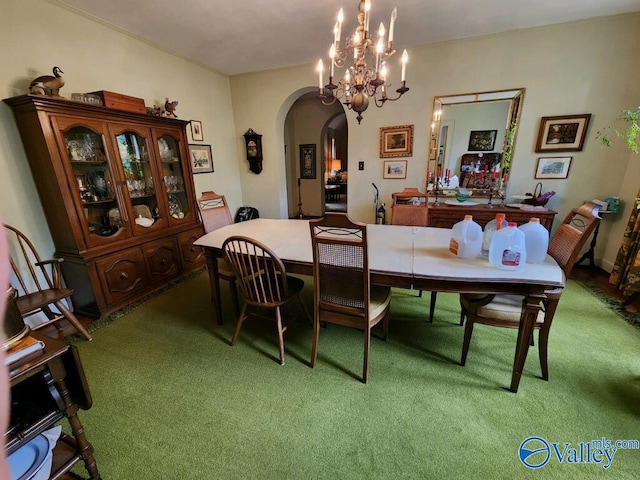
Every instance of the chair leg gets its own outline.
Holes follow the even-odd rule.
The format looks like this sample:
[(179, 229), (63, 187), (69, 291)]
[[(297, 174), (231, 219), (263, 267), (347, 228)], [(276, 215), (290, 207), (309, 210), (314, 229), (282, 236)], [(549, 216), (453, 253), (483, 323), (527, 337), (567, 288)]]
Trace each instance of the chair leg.
[(370, 348), (371, 330), (371, 326), (367, 326), (364, 330), (365, 338), (364, 352), (363, 371), (362, 382), (366, 384), (368, 379), (368, 372), (369, 352)]
[(548, 342), (549, 330), (543, 326), (539, 331), (538, 340), (539, 345), (538, 345), (542, 376), (545, 381), (549, 381), (548, 363), (548, 359), (547, 355), (548, 351)]
[(89, 341), (91, 341), (92, 337), (86, 329), (70, 310), (66, 308), (62, 302), (59, 301), (54, 303), (56, 306), (65, 317), (78, 331), (80, 333)]
[(383, 339), (386, 343), (388, 333), (389, 325), (389, 312), (388, 310), (382, 320), (383, 326)]
[(240, 303), (238, 295), (237, 287), (236, 282), (235, 280), (231, 280), (229, 281), (230, 291), (231, 289), (232, 303), (233, 303), (235, 316), (237, 317), (239, 316), (240, 308)]
[(317, 313), (314, 314), (313, 331), (312, 351), (311, 356), (310, 366), (312, 369), (315, 365), (317, 360), (318, 348), (319, 337), (320, 327), (320, 322), (319, 317)]
[(429, 318), (429, 322), (433, 324), (433, 320), (436, 302), (437, 296), (437, 292), (433, 291), (432, 290), (430, 298)]
[(419, 290), (418, 297), (421, 298), (422, 298), (423, 294), (423, 291), (421, 290)]
[(245, 303), (244, 303), (241, 309), (240, 316), (239, 314), (235, 330), (232, 339), (231, 344), (233, 347), (237, 341), (241, 328), (242, 324), (246, 317), (247, 304)]
[(279, 357), (279, 361), (280, 365), (284, 365), (285, 361), (284, 356), (284, 345), (283, 332), (284, 332), (280, 307), (276, 307), (275, 313), (276, 317), (278, 335)]
[(465, 366), (468, 352), (473, 331), (474, 323), (467, 315), (467, 322), (466, 322), (464, 338), (461, 358), (460, 362), (461, 366)]
[(460, 301), (460, 306), (461, 310), (460, 317), (459, 325), (462, 326), (464, 325), (465, 318), (466, 318), (468, 314), (461, 300)]
[(310, 325), (313, 326), (313, 320), (308, 311), (300, 295), (297, 295), (297, 299)]

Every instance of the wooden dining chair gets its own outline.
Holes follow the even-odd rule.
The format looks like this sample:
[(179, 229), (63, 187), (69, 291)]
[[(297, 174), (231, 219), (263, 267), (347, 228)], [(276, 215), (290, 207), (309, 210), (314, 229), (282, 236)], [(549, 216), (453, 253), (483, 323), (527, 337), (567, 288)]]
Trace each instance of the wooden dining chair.
[(327, 213), (323, 218), (310, 221), (310, 225), (313, 253), (314, 291), (314, 329), (311, 362), (311, 367), (315, 366), (317, 360), (320, 325), (331, 323), (364, 330), (364, 353), (362, 382), (367, 383), (371, 332), (373, 327), (382, 321), (384, 340), (387, 338), (391, 295), (390, 288), (370, 284), (370, 275), (368, 261), (366, 224), (351, 221), (345, 213)]
[[(392, 204), (391, 225), (418, 226), (426, 227), (428, 224), (428, 194), (420, 192), (417, 188), (405, 188), (404, 191), (392, 193)], [(433, 322), (435, 308), (437, 297), (437, 291), (432, 291), (430, 297), (429, 318), (429, 322)], [(415, 198), (424, 199), (424, 201), (414, 205), (411, 200)], [(418, 296), (423, 297), (423, 291), (419, 289)]]
[[(243, 302), (231, 343), (232, 347), (236, 343), (243, 323), (250, 314), (248, 308), (253, 307), (275, 311), (275, 321), (277, 326), (280, 365), (284, 365), (284, 344), (283, 335), (287, 328), (282, 316), (281, 307), (292, 300), (297, 299), (306, 317), (311, 324), (311, 319), (300, 297), (300, 293), (305, 285), (302, 279), (287, 275), (285, 266), (273, 251), (263, 244), (250, 238), (241, 236), (231, 236), (223, 244), (222, 249), (226, 261), (230, 266), (239, 286)], [(270, 317), (252, 313), (253, 315), (274, 320)]]
[(73, 289), (67, 288), (64, 284), (61, 268), (62, 258), (42, 260), (33, 243), (17, 228), (4, 224), (10, 251), (10, 264), (13, 272), (12, 285), (18, 293), (15, 303), (22, 317), (25, 318), (39, 314), (44, 317), (44, 321), (30, 327), (35, 330), (51, 325), (55, 326), (60, 336), (64, 336), (61, 322), (66, 319), (86, 340), (92, 340), (91, 335), (65, 303), (71, 304), (71, 297), (74, 293)]
[[(197, 198), (197, 203), (206, 234), (217, 229), (234, 223), (225, 195), (219, 195), (212, 191), (204, 191), (201, 196)], [(236, 283), (231, 268), (223, 258), (217, 258), (218, 278), (213, 286), (217, 291), (217, 298), (220, 298), (220, 289), (219, 278), (229, 283), (235, 315), (239, 316), (239, 304)], [(217, 305), (218, 311), (218, 324), (222, 323), (222, 310), (220, 305)], [(214, 299), (214, 292), (212, 292), (212, 302)]]
[[(466, 320), (465, 331), (460, 365), (465, 365), (471, 340), (474, 325), (478, 323), (492, 326), (508, 328), (518, 328), (520, 323), (520, 317), (523, 306), (524, 297), (515, 295), (487, 295), (461, 294), (462, 318)], [(550, 240), (547, 252), (562, 268), (567, 279), (582, 248), (600, 221), (598, 213), (600, 207), (592, 202), (587, 202), (582, 205), (571, 210)], [(539, 354), (543, 379), (548, 381), (548, 367), (547, 354), (549, 333), (562, 291), (562, 289), (555, 289), (545, 292), (545, 298), (534, 325), (534, 329), (539, 330), (538, 339)], [(530, 344), (534, 345), (532, 336)]]

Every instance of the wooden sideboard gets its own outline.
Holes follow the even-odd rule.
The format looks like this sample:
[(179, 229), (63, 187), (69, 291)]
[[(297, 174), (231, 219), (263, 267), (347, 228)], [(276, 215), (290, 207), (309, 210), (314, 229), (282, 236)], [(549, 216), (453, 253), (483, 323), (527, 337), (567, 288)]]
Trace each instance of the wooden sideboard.
[(507, 221), (517, 222), (520, 225), (528, 222), (530, 218), (535, 217), (539, 218), (542, 225), (550, 231), (552, 227), (555, 216), (558, 212), (547, 209), (544, 211), (529, 211), (516, 208), (498, 206), (494, 205), (492, 208), (485, 204), (470, 206), (457, 206), (444, 204), (436, 205), (431, 202), (428, 206), (428, 226), (446, 228), (451, 228), (456, 223), (464, 219), (465, 215), (473, 215), (473, 220), (484, 228), (485, 224), (494, 219), (497, 213), (505, 213)]

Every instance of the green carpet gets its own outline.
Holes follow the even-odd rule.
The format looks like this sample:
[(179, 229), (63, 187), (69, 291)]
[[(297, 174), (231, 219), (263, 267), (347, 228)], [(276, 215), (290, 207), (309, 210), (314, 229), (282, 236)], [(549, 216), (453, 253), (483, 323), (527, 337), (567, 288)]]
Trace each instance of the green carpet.
[[(223, 284), (225, 325), (215, 327), (206, 273), (200, 274), (135, 308), (94, 332), (93, 342), (76, 342), (94, 398), (94, 408), (80, 413), (103, 479), (409, 479), (636, 478), (640, 468), (640, 450), (618, 450), (610, 467), (559, 462), (554, 457), (540, 470), (529, 470), (518, 460), (519, 445), (530, 435), (573, 447), (595, 439), (640, 439), (640, 333), (579, 284), (570, 281), (557, 311), (550, 339), (550, 382), (541, 381), (537, 350), (531, 349), (518, 394), (508, 393), (516, 331), (477, 325), (466, 367), (458, 366), (464, 329), (457, 325), (459, 312), (457, 295), (439, 294), (434, 324), (426, 322), (429, 294), (419, 299), (414, 291), (394, 290), (389, 340), (372, 339), (368, 385), (354, 378), (361, 374), (363, 340), (360, 332), (333, 325), (321, 331), (318, 365), (309, 369), (311, 327), (299, 317), (285, 335), (286, 365), (278, 366), (275, 325), (259, 319), (247, 320), (236, 347), (229, 346), (234, 324), (227, 285)], [(311, 304), (311, 280), (306, 278), (305, 300)], [(287, 312), (296, 315), (295, 303)]]

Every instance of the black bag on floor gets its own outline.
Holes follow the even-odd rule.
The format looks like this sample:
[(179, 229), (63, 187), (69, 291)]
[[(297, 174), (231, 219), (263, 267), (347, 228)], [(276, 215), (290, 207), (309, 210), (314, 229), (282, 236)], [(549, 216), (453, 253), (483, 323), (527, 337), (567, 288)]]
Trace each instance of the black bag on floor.
[(253, 207), (244, 206), (239, 208), (235, 217), (235, 223), (237, 223), (254, 219), (259, 218), (259, 213), (257, 209)]

